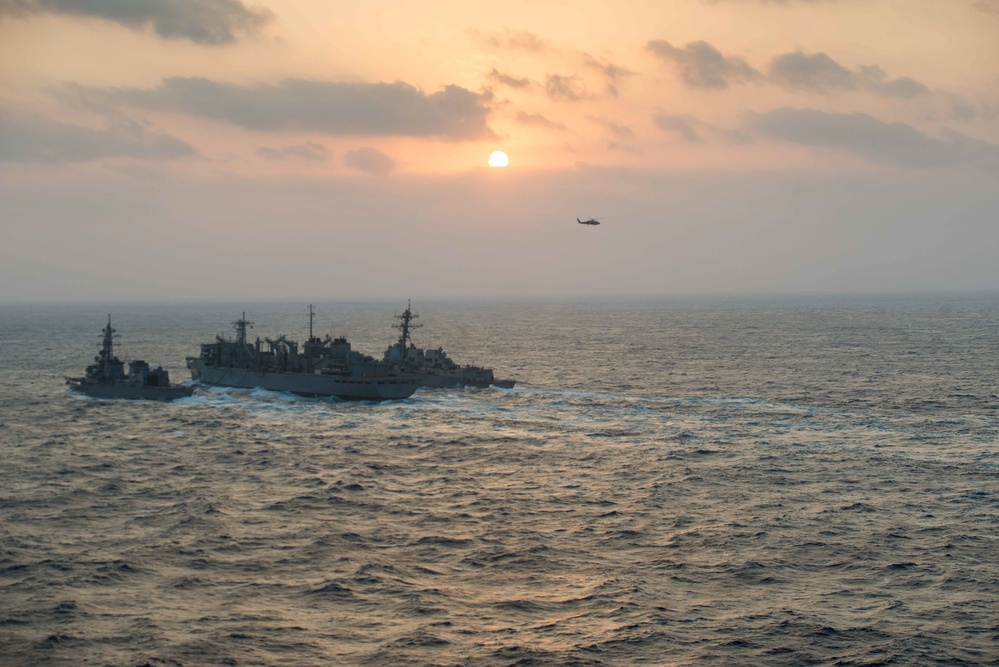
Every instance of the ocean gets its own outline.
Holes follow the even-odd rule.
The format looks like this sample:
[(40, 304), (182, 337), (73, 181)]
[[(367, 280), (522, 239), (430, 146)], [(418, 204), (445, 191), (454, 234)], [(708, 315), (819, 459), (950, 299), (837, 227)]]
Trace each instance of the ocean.
[[(63, 377), (81, 374), (94, 355), (109, 311), (120, 334), (118, 354), (166, 366), (175, 382), (189, 379), (183, 362), (245, 311), (254, 336), (307, 336), (307, 303), (0, 305), (0, 662), (4, 665), (198, 666), (207, 665), (576, 665), (999, 665), (999, 295), (951, 295), (455, 302), (413, 303), (424, 327), (414, 332), (414, 342), (518, 380), (515, 389), (420, 390), (410, 399), (376, 404), (309, 399), (257, 390), (199, 388), (191, 398), (168, 403), (102, 401), (67, 395)], [(355, 348), (378, 357), (395, 337), (392, 317), (406, 307), (400, 303), (317, 303), (316, 332), (346, 335)]]

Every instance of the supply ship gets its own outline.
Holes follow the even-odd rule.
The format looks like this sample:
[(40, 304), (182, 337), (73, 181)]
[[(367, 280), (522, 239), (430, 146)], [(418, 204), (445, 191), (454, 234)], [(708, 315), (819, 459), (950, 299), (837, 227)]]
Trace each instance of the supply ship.
[(420, 386), (441, 388), (466, 387), (484, 388), (491, 386), (503, 388), (512, 388), (515, 384), (515, 380), (496, 380), (492, 369), (469, 365), (461, 366), (452, 361), (440, 346), (435, 350), (426, 350), (416, 347), (411, 338), (412, 330), (423, 326), (414, 322), (419, 316), (411, 312), (411, 303), (401, 315), (394, 316), (401, 322), (392, 326), (400, 331), (399, 339), (387, 348), (382, 360), (397, 372), (411, 374), (418, 378)]
[(309, 339), (302, 345), (282, 335), (275, 339), (257, 339), (252, 343), (247, 340), (247, 331), (254, 324), (246, 320), (245, 312), (233, 325), (236, 336), (234, 340), (217, 336), (215, 342), (202, 344), (200, 356), (186, 358), (193, 379), (205, 385), (244, 388), (260, 388), (311, 397), (331, 396), (348, 400), (384, 400), (409, 398), (419, 386), (416, 378), (353, 350), (345, 337), (321, 339), (313, 335), (314, 308), (309, 305)]
[(168, 372), (161, 367), (153, 369), (145, 361), (135, 360), (130, 362), (128, 372), (125, 372), (125, 363), (116, 357), (114, 351), (114, 341), (116, 330), (112, 328), (111, 317), (109, 313), (107, 326), (102, 330), (103, 340), (99, 354), (94, 359), (94, 363), (88, 366), (83, 377), (67, 377), (66, 382), (72, 391), (96, 398), (157, 400), (168, 401), (193, 395), (193, 387), (170, 385)]

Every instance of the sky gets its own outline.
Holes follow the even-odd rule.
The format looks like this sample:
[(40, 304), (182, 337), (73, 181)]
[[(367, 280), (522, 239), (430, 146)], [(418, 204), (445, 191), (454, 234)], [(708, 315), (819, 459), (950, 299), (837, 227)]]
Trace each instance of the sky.
[[(465, 0), (272, 0), (0, 0), (0, 301), (416, 299), (644, 295), (705, 295), (999, 291), (999, 0), (686, 0), (469, 3)], [(486, 159), (495, 150), (507, 152), (509, 167), (489, 167)], [(578, 226), (576, 219), (600, 218), (601, 226)]]

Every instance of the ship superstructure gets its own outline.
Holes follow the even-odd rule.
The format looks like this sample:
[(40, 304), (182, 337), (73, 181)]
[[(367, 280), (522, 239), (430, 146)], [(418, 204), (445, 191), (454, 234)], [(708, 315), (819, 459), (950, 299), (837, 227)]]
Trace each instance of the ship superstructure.
[(392, 327), (400, 331), (399, 339), (385, 350), (383, 361), (399, 372), (412, 374), (419, 378), (420, 385), (428, 387), (448, 388), (465, 386), (482, 388), (492, 386), (504, 388), (513, 388), (515, 380), (496, 380), (492, 369), (470, 365), (461, 366), (454, 362), (441, 347), (428, 350), (417, 347), (413, 342), (411, 336), (413, 330), (423, 326), (415, 322), (419, 317), (411, 311), (411, 303), (407, 303), (407, 309), (400, 315), (394, 316), (400, 321)]
[(345, 337), (327, 337), (320, 339), (313, 334), (314, 308), (309, 305), (309, 339), (301, 345), (285, 336), (248, 341), (247, 331), (254, 325), (243, 316), (233, 323), (235, 339), (217, 336), (215, 342), (202, 344), (199, 357), (187, 357), (187, 365), (194, 379), (206, 385), (248, 388), (258, 387), (269, 390), (289, 392), (304, 396), (330, 396), (351, 400), (380, 400), (408, 398), (419, 387), (415, 379), (392, 369), (389, 364), (377, 361), (352, 349)]
[(168, 401), (192, 395), (193, 387), (174, 386), (170, 384), (168, 371), (160, 367), (153, 369), (144, 360), (129, 361), (127, 373), (125, 369), (125, 363), (115, 356), (114, 343), (117, 331), (112, 327), (110, 313), (107, 324), (102, 331), (102, 344), (99, 353), (94, 359), (94, 363), (88, 366), (83, 377), (67, 377), (66, 382), (72, 391), (99, 398), (139, 399)]

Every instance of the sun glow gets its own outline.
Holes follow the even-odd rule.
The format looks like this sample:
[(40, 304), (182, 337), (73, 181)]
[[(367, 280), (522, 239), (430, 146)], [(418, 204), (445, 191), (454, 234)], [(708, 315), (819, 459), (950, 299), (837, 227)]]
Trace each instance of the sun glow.
[(502, 151), (494, 151), (489, 155), (488, 164), (491, 167), (506, 167), (509, 162), (508, 156)]

